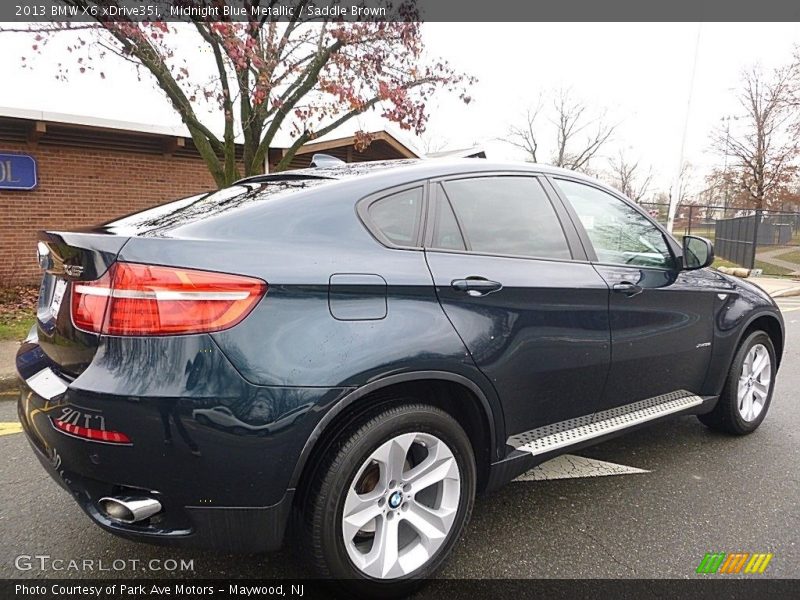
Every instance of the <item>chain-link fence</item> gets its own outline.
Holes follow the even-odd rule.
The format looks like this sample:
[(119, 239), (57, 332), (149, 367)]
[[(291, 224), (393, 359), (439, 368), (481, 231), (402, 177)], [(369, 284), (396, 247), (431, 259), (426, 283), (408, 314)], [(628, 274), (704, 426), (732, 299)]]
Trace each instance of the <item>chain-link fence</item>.
[[(785, 276), (800, 275), (800, 212), (744, 209), (719, 206), (690, 204), (678, 206), (676, 210), (673, 231), (676, 236), (695, 235), (707, 238), (714, 243), (718, 264), (744, 267), (750, 269), (760, 269), (764, 274)], [(660, 222), (667, 223), (669, 204), (641, 202), (641, 206)]]

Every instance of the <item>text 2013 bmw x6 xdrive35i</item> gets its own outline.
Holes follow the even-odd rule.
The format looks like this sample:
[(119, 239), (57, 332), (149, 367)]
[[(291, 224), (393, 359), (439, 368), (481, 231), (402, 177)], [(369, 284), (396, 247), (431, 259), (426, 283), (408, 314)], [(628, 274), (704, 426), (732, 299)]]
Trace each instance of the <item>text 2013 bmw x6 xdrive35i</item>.
[(249, 178), (221, 191), (174, 202), (94, 228), (71, 232), (42, 232), (38, 246), (43, 275), (36, 329), (18, 353), (20, 419), (39, 459), (98, 526), (127, 538), (173, 544), (201, 544), (224, 550), (262, 551), (278, 548), (289, 530), (319, 574), (358, 585), (400, 587), (431, 575), (451, 551), (470, 516), (475, 493), (496, 487), (557, 454), (672, 415), (695, 414), (709, 427), (741, 435), (755, 430), (767, 414), (784, 342), (783, 320), (774, 302), (757, 287), (707, 268), (714, 256), (709, 242), (689, 236), (680, 244), (632, 202), (594, 180), (559, 169), (468, 160), (331, 166)]

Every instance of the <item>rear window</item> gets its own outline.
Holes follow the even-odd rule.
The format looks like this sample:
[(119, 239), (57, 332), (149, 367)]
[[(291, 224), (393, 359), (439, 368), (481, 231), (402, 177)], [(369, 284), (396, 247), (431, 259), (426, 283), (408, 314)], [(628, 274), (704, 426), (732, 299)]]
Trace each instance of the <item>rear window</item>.
[(263, 203), (290, 194), (329, 183), (335, 180), (300, 178), (259, 183), (243, 183), (212, 192), (178, 200), (164, 204), (105, 223), (104, 227), (109, 233), (126, 236), (159, 235), (199, 220), (206, 219), (246, 206), (257, 203)]
[(410, 247), (417, 246), (421, 220), (423, 197), (423, 189), (419, 187), (392, 194), (369, 204), (368, 216), (374, 227), (387, 241), (394, 245)]

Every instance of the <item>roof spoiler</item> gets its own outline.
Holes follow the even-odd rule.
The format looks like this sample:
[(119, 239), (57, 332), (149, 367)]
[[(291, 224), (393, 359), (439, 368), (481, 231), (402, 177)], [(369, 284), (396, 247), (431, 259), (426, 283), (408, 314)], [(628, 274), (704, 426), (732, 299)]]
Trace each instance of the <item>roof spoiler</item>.
[(286, 172), (269, 174), (261, 174), (248, 177), (235, 181), (232, 185), (236, 185), (254, 183), (265, 183), (283, 181), (311, 180), (330, 179), (330, 177), (319, 175), (309, 174), (308, 172), (300, 173), (293, 173), (291, 170)]

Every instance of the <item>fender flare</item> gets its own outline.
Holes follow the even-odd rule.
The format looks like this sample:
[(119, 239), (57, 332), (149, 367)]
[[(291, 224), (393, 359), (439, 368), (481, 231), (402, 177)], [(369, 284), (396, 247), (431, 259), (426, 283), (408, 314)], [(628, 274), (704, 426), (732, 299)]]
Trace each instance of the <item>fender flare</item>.
[(354, 389), (336, 402), (325, 414), (316, 425), (306, 441), (297, 461), (288, 487), (292, 490), (296, 487), (305, 468), (307, 461), (326, 428), (337, 416), (354, 403), (366, 395), (386, 387), (400, 383), (434, 379), (459, 383), (473, 392), (479, 401), (489, 426), (489, 433), (491, 448), (495, 449), (497, 445), (497, 430), (495, 419), (497, 415), (485, 393), (475, 382), (465, 376), (445, 371), (430, 370), (407, 372), (391, 375), (372, 381)]
[(744, 325), (740, 326), (740, 328), (734, 348), (733, 353), (729, 359), (732, 360), (741, 343), (748, 328), (758, 319), (764, 317), (771, 317), (778, 325), (780, 330), (782, 345), (780, 349), (780, 355), (777, 357), (779, 365), (781, 363), (782, 355), (785, 348), (786, 336), (785, 327), (782, 316), (779, 310), (777, 311), (761, 309), (749, 315)]
[[(724, 387), (724, 383), (735, 355), (743, 340), (745, 332), (757, 319), (765, 317), (773, 319), (778, 325), (785, 345), (785, 330), (780, 313), (765, 306), (758, 306), (749, 311), (740, 321), (729, 329), (720, 332), (719, 324), (715, 321), (715, 349), (707, 368), (703, 389), (705, 395), (720, 395)], [(718, 340), (724, 340), (724, 346), (717, 350)]]

